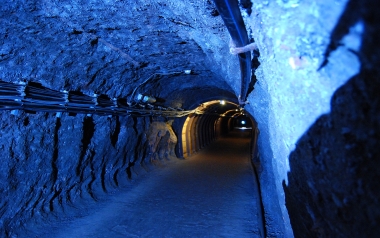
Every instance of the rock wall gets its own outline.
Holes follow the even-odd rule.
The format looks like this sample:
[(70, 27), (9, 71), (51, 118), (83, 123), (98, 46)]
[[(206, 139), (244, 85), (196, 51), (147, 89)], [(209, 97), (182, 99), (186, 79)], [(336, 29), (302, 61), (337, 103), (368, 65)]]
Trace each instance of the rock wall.
[(166, 160), (170, 160), (171, 157), (176, 157), (174, 149), (178, 142), (177, 137), (173, 130), (171, 126), (174, 120), (171, 120), (167, 122), (154, 122), (150, 124), (149, 130), (145, 133), (148, 141), (149, 151), (149, 155), (148, 157), (150, 161), (157, 161), (165, 159)]
[(299, 237), (303, 236), (314, 237), (375, 237), (378, 233), (378, 223), (380, 219), (379, 194), (377, 179), (380, 175), (379, 166), (380, 122), (380, 103), (378, 93), (380, 73), (377, 66), (380, 62), (380, 51), (375, 39), (380, 39), (379, 28), (380, 24), (379, 9), (374, 1), (349, 1), (331, 35), (331, 41), (326, 51), (326, 58), (329, 59), (338, 46), (335, 42), (342, 42), (346, 45), (355, 41), (352, 35), (358, 28), (362, 31), (359, 47), (354, 50), (361, 62), (360, 72), (351, 78), (335, 92), (331, 100), (331, 112), (319, 117), (316, 121), (298, 141), (295, 149), (290, 156), (290, 165), (291, 169), (288, 175), (289, 181), (288, 185), (283, 184), (286, 192), (286, 201), (295, 235)]
[(20, 234), (21, 230), (31, 219), (38, 220), (52, 213), (64, 215), (75, 214), (81, 211), (82, 204), (91, 201), (96, 201), (103, 198), (106, 194), (128, 183), (128, 178), (134, 178), (154, 160), (154, 162), (176, 158), (173, 150), (177, 143), (177, 138), (171, 126), (172, 121), (166, 122), (152, 121), (148, 118), (93, 116), (78, 115), (72, 116), (63, 113), (61, 117), (57, 117), (52, 113), (44, 113), (28, 114), (21, 111), (14, 115), (6, 111), (1, 114), (1, 127), (0, 144), (2, 158), (0, 191), (2, 195), (0, 206), (1, 235), (10, 236)]
[(143, 118), (119, 117), (104, 117), (99, 116), (87, 117), (83, 115), (71, 116), (64, 114), (60, 117), (46, 113), (27, 114), (21, 111), (19, 115), (13, 115), (6, 111), (1, 114), (1, 126), (2, 130), (0, 142), (1, 143), (2, 165), (0, 170), (1, 180), (0, 190), (2, 195), (1, 204), (1, 234), (5, 234), (10, 236), (32, 217), (46, 216), (49, 212), (65, 212), (76, 207), (84, 200), (96, 200), (106, 193), (121, 185), (125, 184), (128, 178), (131, 165), (135, 163), (144, 161), (147, 149), (142, 133), (150, 123)]
[(297, 237), (305, 236), (310, 237), (325, 237), (329, 236), (340, 237), (375, 237), (378, 232), (378, 224), (380, 213), (378, 197), (380, 196), (377, 179), (380, 175), (379, 166), (379, 153), (380, 139), (378, 131), (380, 130), (380, 119), (378, 93), (374, 86), (379, 84), (378, 76), (374, 77), (373, 71), (368, 71), (355, 76), (335, 93), (332, 99), (332, 109), (330, 113), (320, 117), (298, 142), (296, 148), (290, 155), (290, 162), (291, 170), (288, 174), (289, 181), (288, 185), (283, 184), (286, 192), (286, 203), (290, 214), (292, 226)]
[[(260, 51), (260, 65), (256, 72), (257, 82), (254, 90), (249, 97), (250, 104), (247, 108), (257, 121), (260, 132), (259, 145), (261, 167), (260, 180), (262, 185), (262, 193), (267, 225), (268, 237), (291, 237), (290, 222), (296, 237), (324, 237), (329, 236), (340, 237), (372, 235), (378, 218), (377, 201), (373, 198), (378, 196), (375, 184), (371, 183), (378, 175), (374, 158), (378, 142), (377, 134), (379, 127), (378, 100), (372, 88), (378, 88), (378, 73), (374, 66), (378, 64), (378, 50), (372, 39), (380, 39), (374, 29), (378, 28), (378, 9), (373, 1), (335, 1), (333, 5), (329, 2), (301, 1), (253, 1), (252, 15), (245, 18)], [(285, 229), (275, 230), (283, 224)], [(372, 210), (363, 214), (359, 211)]]
[[(188, 5), (173, 1), (166, 3), (159, 1), (32, 1), (16, 1), (1, 3), (0, 10), (1, 27), (0, 32), (0, 79), (8, 82), (31, 81), (40, 83), (47, 88), (82, 92), (89, 95), (96, 93), (132, 100), (132, 91), (147, 93), (157, 98), (162, 105), (188, 108), (205, 100), (222, 96), (233, 97), (230, 86), (208, 68), (211, 61), (206, 59), (207, 52), (194, 40), (210, 27), (202, 21), (196, 22), (197, 8), (201, 6), (208, 15), (213, 9), (206, 9), (204, 4), (192, 6), (192, 14), (185, 14)], [(96, 200), (136, 175), (142, 169), (149, 169), (150, 153), (157, 155), (155, 159), (174, 157), (173, 150), (176, 143), (174, 132), (168, 124), (151, 123), (151, 118), (114, 117), (77, 115), (72, 117), (64, 112), (60, 118), (53, 113), (43, 113), (29, 114), (21, 111), (16, 116), (7, 111), (1, 111), (0, 153), (2, 161), (0, 191), (0, 234), (11, 236), (25, 224), (31, 217), (35, 220), (52, 212), (67, 212), (80, 207), (81, 202)], [(155, 146), (151, 149), (148, 138), (161, 128), (163, 133), (153, 141)], [(181, 122), (175, 122), (177, 133), (181, 131)], [(194, 73), (181, 75), (188, 68)], [(217, 27), (212, 32), (219, 32)]]

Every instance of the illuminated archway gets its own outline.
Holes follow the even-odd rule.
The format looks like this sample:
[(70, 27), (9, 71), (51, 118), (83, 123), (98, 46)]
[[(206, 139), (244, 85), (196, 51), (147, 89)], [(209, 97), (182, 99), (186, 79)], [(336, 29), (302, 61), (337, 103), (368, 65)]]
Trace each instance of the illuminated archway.
[(195, 109), (195, 112), (187, 117), (182, 128), (181, 138), (182, 150), (182, 155), (184, 158), (188, 157), (194, 153), (198, 151), (209, 144), (213, 141), (218, 137), (226, 133), (226, 129), (221, 127), (225, 124), (220, 121), (229, 120), (231, 116), (229, 112), (233, 112), (240, 115), (242, 112), (238, 105), (232, 102), (224, 100), (213, 100), (203, 103)]

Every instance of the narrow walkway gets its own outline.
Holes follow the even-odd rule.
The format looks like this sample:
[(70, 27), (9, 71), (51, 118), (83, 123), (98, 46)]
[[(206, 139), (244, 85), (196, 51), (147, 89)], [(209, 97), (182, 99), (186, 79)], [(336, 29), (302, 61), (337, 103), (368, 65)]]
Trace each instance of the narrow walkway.
[(257, 204), (257, 188), (249, 158), (249, 138), (243, 134), (236, 133), (232, 136), (220, 139), (209, 147), (185, 160), (176, 162), (162, 169), (156, 169), (139, 183), (130, 190), (112, 198), (111, 202), (95, 211), (93, 215), (78, 219), (61, 228), (59, 234), (50, 234), (50, 237), (89, 237), (93, 238), (108, 237), (261, 237), (259, 229), (260, 221), (259, 211)]

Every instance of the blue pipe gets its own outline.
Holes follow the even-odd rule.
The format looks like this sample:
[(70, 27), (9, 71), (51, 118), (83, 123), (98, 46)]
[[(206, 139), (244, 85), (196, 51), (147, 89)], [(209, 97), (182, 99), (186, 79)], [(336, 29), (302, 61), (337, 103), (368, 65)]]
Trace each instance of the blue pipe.
[[(238, 4), (238, 0), (214, 0), (216, 6), (228, 30), (233, 41), (236, 45), (236, 47), (244, 47), (250, 43), (248, 37), (247, 33), (241, 13)], [(240, 105), (244, 105), (245, 100), (246, 101), (248, 89), (251, 78), (251, 52), (246, 52), (238, 54), (240, 66), (241, 74), (241, 88), (240, 97), (239, 101)]]

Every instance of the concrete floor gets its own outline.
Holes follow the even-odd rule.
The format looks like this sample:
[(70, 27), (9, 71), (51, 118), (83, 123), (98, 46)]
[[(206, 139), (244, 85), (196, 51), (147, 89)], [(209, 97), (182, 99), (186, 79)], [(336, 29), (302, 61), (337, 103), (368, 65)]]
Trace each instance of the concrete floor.
[(39, 234), (38, 237), (117, 237), (262, 237), (261, 211), (258, 207), (257, 188), (249, 156), (249, 139), (246, 132), (234, 132), (228, 137), (221, 138), (207, 148), (185, 160), (180, 160), (166, 165), (162, 168), (155, 169), (128, 190), (111, 197), (109, 201), (103, 202), (89, 215), (56, 225), (51, 229), (46, 229), (43, 235)]

